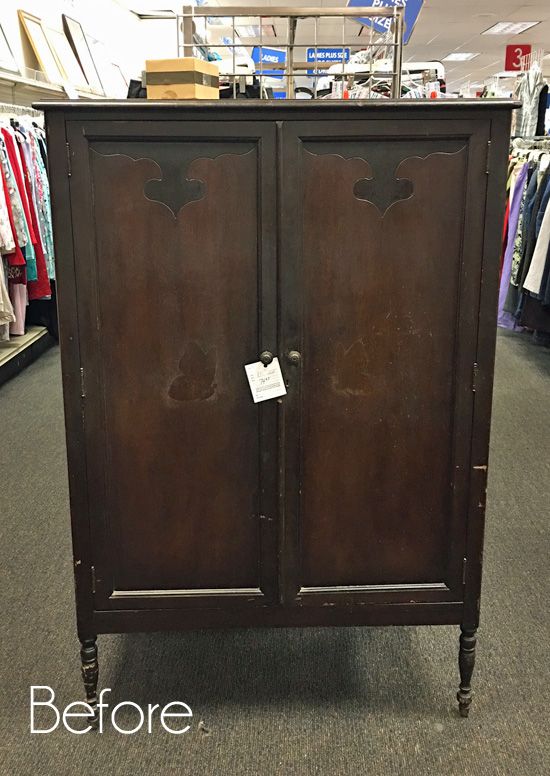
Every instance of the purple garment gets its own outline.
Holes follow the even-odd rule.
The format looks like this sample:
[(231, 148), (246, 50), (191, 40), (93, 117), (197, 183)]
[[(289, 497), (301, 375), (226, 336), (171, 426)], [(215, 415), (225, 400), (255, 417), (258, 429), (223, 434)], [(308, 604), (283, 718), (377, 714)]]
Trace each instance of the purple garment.
[(504, 310), (510, 282), (515, 240), (518, 226), (519, 215), (523, 192), (527, 177), (528, 165), (526, 161), (517, 176), (512, 196), (509, 215), (507, 244), (504, 257), (500, 285), (498, 307), (498, 326), (504, 328), (513, 329), (518, 328), (516, 321), (512, 314)]

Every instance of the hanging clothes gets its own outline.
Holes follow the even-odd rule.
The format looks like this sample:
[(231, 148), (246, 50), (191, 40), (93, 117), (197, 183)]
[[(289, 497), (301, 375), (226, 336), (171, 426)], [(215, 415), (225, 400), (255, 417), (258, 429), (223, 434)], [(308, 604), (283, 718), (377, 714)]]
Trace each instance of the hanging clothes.
[(538, 295), (541, 289), (541, 285), (546, 263), (546, 259), (550, 242), (550, 207), (548, 207), (548, 201), (550, 197), (550, 179), (547, 184), (537, 219), (537, 225), (541, 214), (540, 225), (537, 235), (536, 242), (528, 273), (525, 279), (524, 285), (524, 289)]
[(6, 270), (2, 259), (0, 259), (0, 325), (4, 326), (5, 325), (15, 321), (15, 316), (12, 304), (8, 293), (6, 279)]
[(40, 150), (39, 139), (34, 132), (28, 132), (28, 144), (30, 155), (30, 165), (34, 174), (35, 190), (35, 205), (38, 217), (40, 234), (47, 265), (49, 279), (55, 279), (54, 250), (54, 245), (52, 227), (51, 205), (49, 181), (47, 171)]
[(512, 158), (517, 176), (511, 202), (511, 215), (518, 198), (521, 179), (518, 169), (527, 170), (514, 236), (509, 229), (506, 247), (506, 259), (512, 254), (510, 274), (504, 309), (500, 306), (505, 289), (507, 264), (503, 267), (499, 299), (499, 325), (507, 328), (524, 327), (535, 331), (535, 341), (542, 343), (547, 341), (550, 330), (550, 138), (546, 140), (515, 140), (513, 146)]
[(540, 136), (545, 135), (545, 121), (548, 104), (549, 86), (545, 83), (539, 95), (539, 99), (537, 123), (535, 131), (535, 135)]
[(15, 240), (13, 235), (5, 189), (2, 184), (0, 187), (0, 253), (12, 253), (15, 249)]
[(55, 277), (53, 240), (49, 183), (47, 171), (47, 150), (43, 131), (29, 119), (9, 125), (0, 124), (0, 339), (5, 339), (9, 334), (20, 335), (25, 333), (25, 321), (29, 303), (35, 300), (47, 300), (52, 298), (52, 283)]
[[(542, 203), (543, 195), (547, 185), (550, 172), (547, 168), (542, 174), (538, 173), (536, 181), (536, 189), (530, 213), (527, 229), (525, 236), (525, 245), (520, 265), (518, 269), (517, 280), (518, 289), (522, 292), (525, 279), (529, 270), (536, 243), (537, 235), (537, 217)], [(519, 315), (520, 309), (515, 314)]]
[(15, 134), (20, 157), (21, 167), (27, 198), (27, 202), (34, 241), (36, 268), (36, 279), (28, 278), (28, 293), (29, 299), (43, 298), (51, 295), (51, 289), (49, 281), (45, 255), (43, 250), (38, 217), (35, 205), (35, 189), (36, 185), (33, 174), (31, 174), (32, 161), (30, 157), (30, 149), (24, 136), (20, 140), (21, 132), (19, 131)]
[(515, 328), (516, 324), (515, 320), (505, 309), (505, 305), (511, 274), (513, 252), (519, 217), (521, 203), (527, 178), (528, 164), (525, 162), (518, 165), (514, 171), (513, 175), (515, 179), (512, 184), (510, 208), (508, 227), (508, 241), (502, 269), (501, 279), (499, 292), (498, 313), (498, 322), (499, 326), (507, 328)]
[(18, 191), (17, 186), (7, 154), (7, 150), (3, 142), (3, 138), (0, 135), (0, 154), (2, 185), (4, 189), (9, 218), (15, 245), (14, 255), (10, 256), (9, 264), (13, 266), (25, 266), (26, 262), (22, 250), (27, 244), (27, 235), (25, 227), (25, 217), (21, 199)]
[(539, 120), (539, 108), (541, 92), (545, 85), (545, 83), (539, 63), (534, 63), (530, 70), (525, 73), (520, 77), (513, 96), (522, 102), (522, 107), (516, 111), (512, 119), (512, 134), (516, 136), (525, 137), (531, 137), (536, 135), (537, 127)]

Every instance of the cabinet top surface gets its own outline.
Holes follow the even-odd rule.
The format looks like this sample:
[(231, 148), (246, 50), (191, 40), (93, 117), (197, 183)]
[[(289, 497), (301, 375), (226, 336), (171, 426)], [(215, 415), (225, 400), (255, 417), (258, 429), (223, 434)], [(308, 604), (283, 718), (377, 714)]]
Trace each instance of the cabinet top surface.
[(301, 99), (287, 100), (265, 100), (253, 99), (231, 100), (157, 100), (135, 99), (107, 100), (78, 100), (44, 101), (35, 103), (33, 107), (47, 112), (60, 110), (67, 112), (82, 111), (94, 113), (105, 111), (139, 111), (160, 110), (164, 112), (187, 112), (218, 111), (226, 113), (234, 113), (245, 112), (251, 108), (258, 112), (277, 113), (298, 111), (304, 114), (310, 113), (330, 113), (339, 112), (349, 115), (361, 113), (398, 110), (404, 112), (421, 109), (439, 114), (447, 111), (464, 110), (486, 110), (497, 109), (512, 110), (521, 106), (520, 102), (512, 100), (492, 99), (453, 99), (427, 100), (423, 99), (381, 100), (320, 100), (310, 101)]

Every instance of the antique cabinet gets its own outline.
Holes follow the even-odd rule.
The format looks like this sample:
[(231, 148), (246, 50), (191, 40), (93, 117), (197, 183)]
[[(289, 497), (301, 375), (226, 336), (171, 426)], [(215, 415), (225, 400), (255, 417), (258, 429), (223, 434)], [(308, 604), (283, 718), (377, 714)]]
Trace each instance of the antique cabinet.
[[(511, 103), (495, 101), (450, 101), (160, 103), (139, 101), (45, 103), (52, 181), (78, 626), (87, 700), (95, 708), (98, 671), (96, 639), (98, 633), (236, 626), (460, 624), (460, 708), (468, 715), (478, 619), (499, 261)], [(268, 362), (279, 357), (287, 390), (285, 397), (253, 404), (243, 366), (256, 361)]]

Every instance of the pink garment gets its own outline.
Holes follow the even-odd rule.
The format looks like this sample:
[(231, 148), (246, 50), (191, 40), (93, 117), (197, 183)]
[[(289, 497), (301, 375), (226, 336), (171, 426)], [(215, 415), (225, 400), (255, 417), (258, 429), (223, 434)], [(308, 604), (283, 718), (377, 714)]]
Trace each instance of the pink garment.
[(25, 321), (27, 301), (27, 289), (25, 285), (20, 283), (13, 283), (9, 282), (9, 293), (15, 315), (16, 321), (10, 324), (10, 334), (15, 335), (23, 335), (25, 332)]

